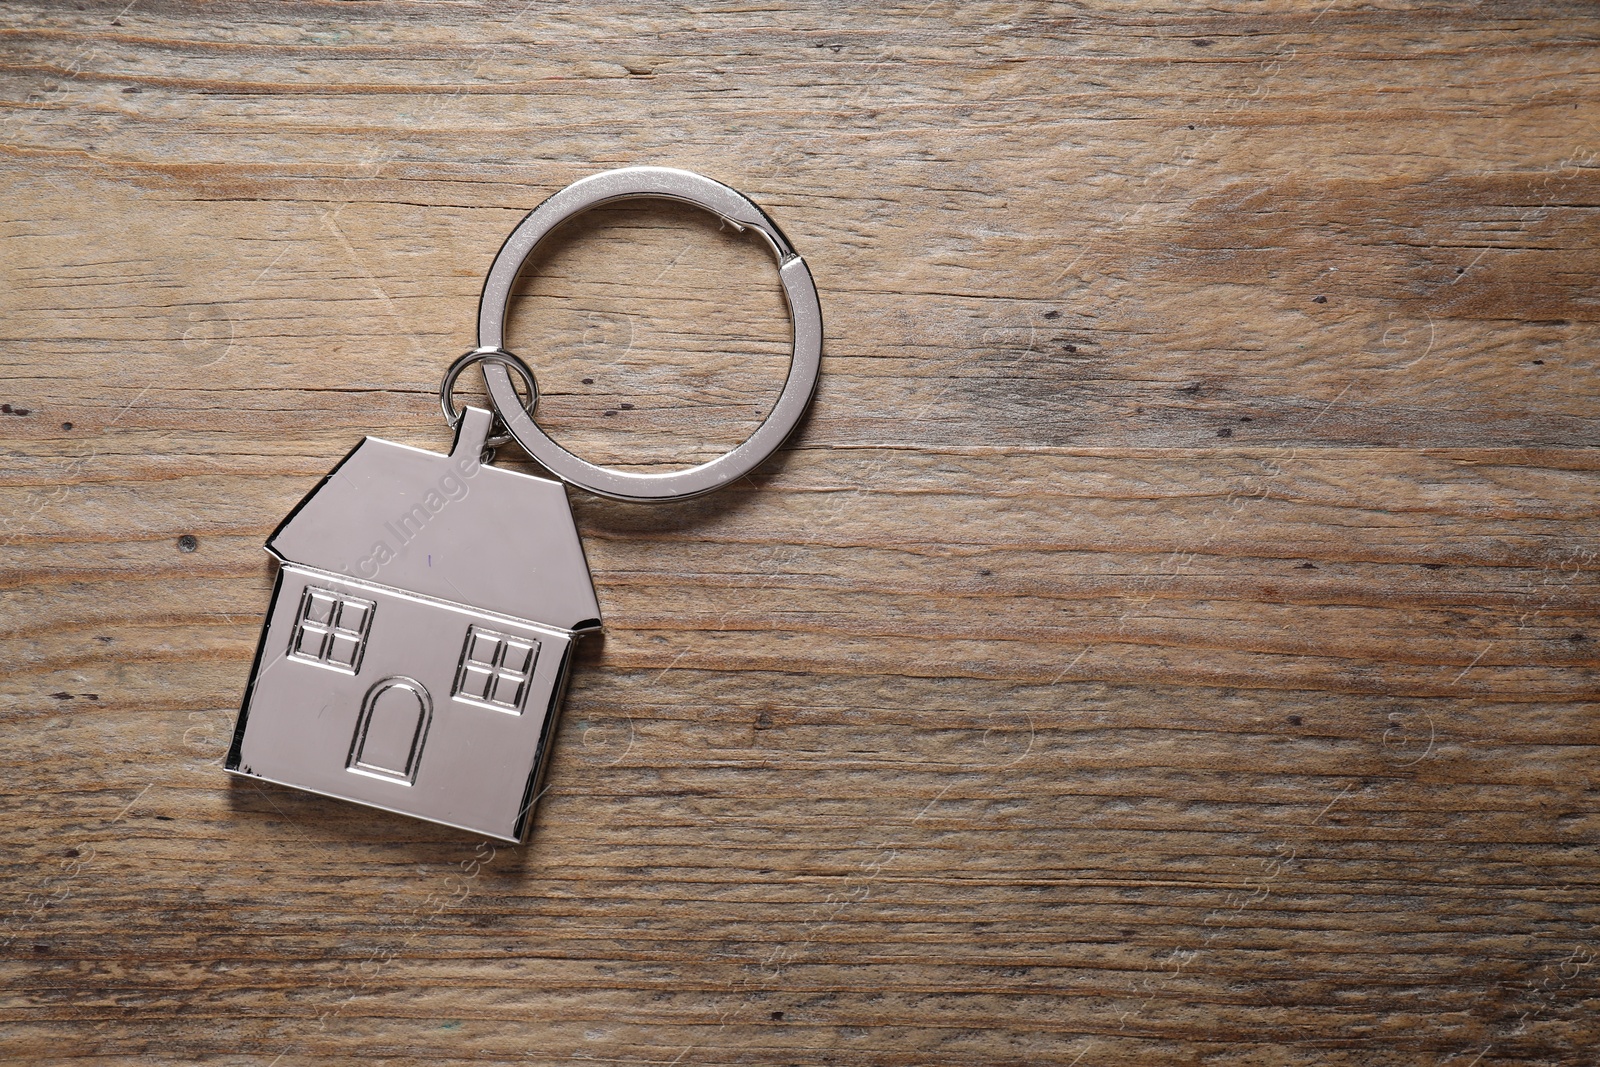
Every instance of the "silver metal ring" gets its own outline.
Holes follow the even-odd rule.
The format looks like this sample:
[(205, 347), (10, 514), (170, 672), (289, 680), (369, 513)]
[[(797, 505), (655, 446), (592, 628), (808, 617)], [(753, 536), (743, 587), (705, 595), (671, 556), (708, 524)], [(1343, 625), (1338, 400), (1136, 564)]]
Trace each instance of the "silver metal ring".
[(563, 481), (607, 497), (634, 502), (677, 500), (710, 492), (749, 473), (775, 451), (798, 425), (812, 399), (819, 373), (823, 332), (819, 299), (809, 269), (778, 228), (753, 202), (728, 186), (693, 172), (659, 167), (632, 167), (604, 172), (574, 182), (539, 205), (511, 233), (492, 264), (483, 289), (478, 320), (479, 351), (502, 352), (509, 298), (518, 273), (538, 243), (563, 221), (599, 205), (627, 199), (654, 198), (683, 202), (712, 212), (737, 229), (753, 228), (765, 238), (778, 261), (778, 271), (793, 325), (793, 348), (788, 376), (775, 406), (749, 439), (715, 460), (681, 471), (666, 473), (633, 473), (602, 467), (578, 458), (544, 433), (522, 405), (503, 363), (485, 360), (483, 370), (489, 393), (507, 429), (530, 455)]
[[(499, 372), (506, 380), (506, 386), (517, 398), (514, 408), (530, 418), (537, 404), (539, 393), (533, 372), (519, 357), (499, 347), (480, 347), (466, 353), (451, 364), (441, 382), (439, 393), (440, 407), (449, 425), (453, 428), (459, 427), (464, 412), (456, 410), (453, 400), (453, 388), (460, 374), (473, 363), (484, 363), (486, 382), (488, 366), (509, 367), (515, 370), (528, 388), (528, 400), (524, 403), (516, 393), (503, 369)], [(489, 436), (485, 441), (486, 447), (494, 447), (513, 439), (509, 434)]]

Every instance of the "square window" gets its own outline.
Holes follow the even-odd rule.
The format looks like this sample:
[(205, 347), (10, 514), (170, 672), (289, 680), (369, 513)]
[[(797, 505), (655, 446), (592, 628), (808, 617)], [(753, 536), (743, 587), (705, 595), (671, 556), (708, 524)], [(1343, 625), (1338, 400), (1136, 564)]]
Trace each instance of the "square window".
[(500, 635), (472, 628), (468, 643), (469, 653), (467, 658), (472, 662), (491, 666), (495, 664), (502, 640)]
[(320, 627), (307, 624), (301, 626), (297, 634), (294, 648), (294, 652), (300, 655), (318, 659), (322, 658), (323, 643), (328, 633)]
[(349, 673), (358, 673), (362, 654), (371, 623), (375, 606), (373, 602), (331, 589), (307, 586), (302, 596), (290, 649), (290, 657)]
[(470, 626), (459, 661), (453, 696), (464, 701), (499, 710), (520, 714), (537, 659), (538, 643), (530, 638), (499, 633), (479, 626)]
[(360, 643), (358, 638), (345, 633), (335, 633), (332, 638), (331, 644), (325, 658), (330, 663), (353, 669), (360, 650)]
[(469, 664), (464, 667), (458, 686), (458, 695), (465, 695), (480, 700), (489, 699), (491, 684), (495, 676), (488, 668), (473, 664)]
[(338, 628), (359, 635), (365, 630), (365, 625), (370, 606), (365, 601), (345, 600), (340, 606), (338, 617)]
[(309, 588), (306, 594), (303, 615), (305, 621), (327, 624), (331, 624), (337, 599), (330, 591)]
[(496, 675), (494, 691), (491, 702), (511, 707), (520, 707), (523, 691), (524, 677), (517, 674), (508, 674), (503, 672)]
[(527, 642), (509, 638), (506, 642), (500, 665), (503, 670), (516, 672), (526, 675), (531, 669), (534, 646)]

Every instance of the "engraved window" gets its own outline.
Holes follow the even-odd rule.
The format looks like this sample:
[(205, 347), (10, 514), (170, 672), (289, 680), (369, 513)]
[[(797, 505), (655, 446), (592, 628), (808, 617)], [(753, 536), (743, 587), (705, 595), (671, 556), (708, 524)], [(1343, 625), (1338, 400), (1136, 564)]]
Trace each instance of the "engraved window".
[(468, 632), (461, 658), (452, 695), (457, 699), (495, 709), (520, 713), (533, 672), (538, 650), (538, 642), (530, 638), (503, 634), (473, 625)]
[(330, 589), (308, 586), (303, 593), (290, 650), (291, 657), (353, 674), (358, 673), (375, 606), (373, 602)]

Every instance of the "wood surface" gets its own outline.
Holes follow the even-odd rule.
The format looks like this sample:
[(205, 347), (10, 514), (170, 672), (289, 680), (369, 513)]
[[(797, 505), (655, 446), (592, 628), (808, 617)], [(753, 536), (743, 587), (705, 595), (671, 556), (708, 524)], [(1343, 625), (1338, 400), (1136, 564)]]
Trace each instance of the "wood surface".
[[(25, 1064), (295, 1064), (1471, 1065), (1600, 1063), (1600, 786), (1596, 773), (1600, 192), (1600, 9), (1590, 2), (804, 3), (696, 6), (122, 1), (0, 4), (0, 449), (0, 1060)], [(435, 390), (446, 363), (470, 346), (480, 278), (520, 214), (578, 176), (636, 162), (690, 167), (739, 187), (779, 221), (816, 274), (828, 330), (815, 410), (788, 450), (719, 496), (653, 508), (572, 495), (608, 627), (581, 655), (530, 842), (516, 849), (337, 802), (229, 780), (220, 768), (271, 586), (265, 534), (363, 434), (445, 449)], [(661, 466), (714, 456), (757, 425), (786, 370), (787, 318), (766, 252), (693, 210), (640, 205), (597, 212), (540, 253), (517, 300), (510, 343), (538, 369), (543, 425), (591, 459)]]

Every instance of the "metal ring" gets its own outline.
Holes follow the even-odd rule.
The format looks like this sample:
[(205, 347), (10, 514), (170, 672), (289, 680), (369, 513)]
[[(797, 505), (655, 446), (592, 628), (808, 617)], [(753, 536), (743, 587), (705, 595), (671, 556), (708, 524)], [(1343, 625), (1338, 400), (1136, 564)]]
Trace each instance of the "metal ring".
[(809, 269), (775, 224), (749, 199), (727, 186), (693, 172), (659, 167), (633, 167), (603, 172), (575, 182), (538, 205), (510, 234), (494, 261), (485, 282), (477, 321), (480, 350), (501, 351), (510, 294), (519, 271), (538, 243), (565, 220), (599, 205), (626, 199), (655, 198), (679, 201), (710, 211), (738, 229), (753, 228), (766, 239), (778, 261), (778, 272), (793, 324), (793, 349), (787, 378), (774, 409), (748, 439), (718, 459), (681, 471), (666, 473), (638, 473), (613, 470), (581, 460), (545, 434), (523, 408), (503, 364), (487, 361), (483, 369), (489, 392), (506, 428), (529, 454), (561, 480), (610, 498), (638, 502), (677, 500), (710, 492), (747, 474), (770, 456), (797, 426), (809, 405), (818, 380), (823, 333), (819, 299)]
[[(516, 409), (531, 417), (539, 396), (537, 384), (532, 371), (521, 359), (508, 351), (495, 347), (480, 347), (466, 353), (451, 364), (444, 376), (439, 389), (440, 407), (449, 425), (453, 428), (459, 427), (464, 411), (456, 411), (453, 399), (453, 388), (458, 377), (467, 367), (479, 362), (516, 370), (528, 389), (529, 397), (525, 404), (511, 386), (509, 378), (502, 369), (500, 374), (506, 378), (506, 385), (517, 398)], [(485, 446), (492, 447), (506, 443), (513, 438), (508, 434), (486, 437)], [(484, 374), (487, 382), (487, 367)]]

